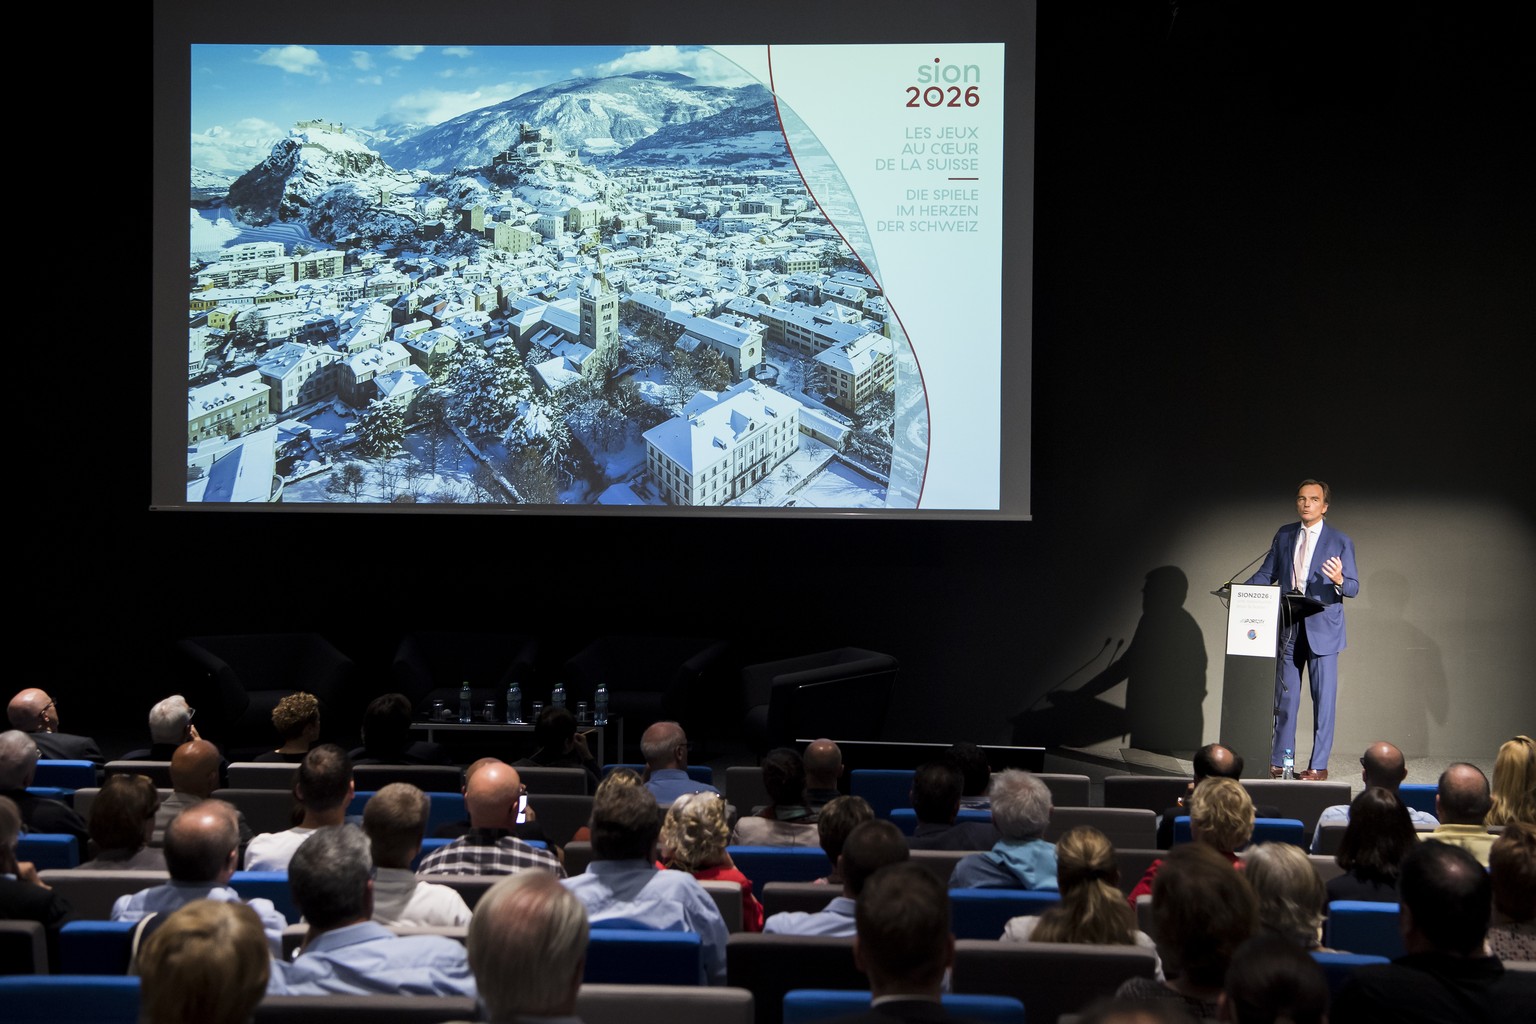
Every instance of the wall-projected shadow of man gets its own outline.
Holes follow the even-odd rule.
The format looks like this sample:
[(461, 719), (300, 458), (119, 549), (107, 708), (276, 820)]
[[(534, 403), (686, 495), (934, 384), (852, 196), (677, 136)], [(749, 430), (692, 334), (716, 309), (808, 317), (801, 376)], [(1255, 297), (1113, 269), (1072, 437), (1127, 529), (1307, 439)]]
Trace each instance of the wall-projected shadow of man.
[[(1126, 653), (1075, 690), (1047, 694), (1051, 708), (1015, 716), (1015, 741), (1080, 746), (1128, 734), (1130, 747), (1154, 752), (1188, 754), (1202, 744), (1207, 658), (1203, 636), (1194, 619), (1183, 607), (1189, 584), (1183, 571), (1171, 565), (1152, 569), (1145, 578), (1142, 615)], [(1123, 709), (1098, 697), (1122, 681), (1128, 682)]]

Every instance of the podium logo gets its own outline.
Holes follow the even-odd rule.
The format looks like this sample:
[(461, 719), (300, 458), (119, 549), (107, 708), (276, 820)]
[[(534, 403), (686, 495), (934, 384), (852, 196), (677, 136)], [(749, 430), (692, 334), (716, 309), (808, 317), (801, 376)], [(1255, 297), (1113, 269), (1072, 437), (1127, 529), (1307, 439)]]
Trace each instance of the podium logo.
[(1246, 636), (1249, 640), (1254, 640), (1257, 636), (1257, 631), (1251, 628), (1247, 631)]

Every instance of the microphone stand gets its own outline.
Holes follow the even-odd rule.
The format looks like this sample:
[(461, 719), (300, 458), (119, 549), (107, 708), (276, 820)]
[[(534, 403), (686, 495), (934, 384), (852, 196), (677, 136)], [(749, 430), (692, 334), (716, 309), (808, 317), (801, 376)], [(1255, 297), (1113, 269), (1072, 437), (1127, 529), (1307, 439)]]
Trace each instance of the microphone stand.
[[(1043, 700), (1061, 688), (1064, 684), (1096, 662), (1099, 658), (1110, 645), (1111, 638), (1107, 637), (1102, 646), (1087, 662), (1073, 670), (1045, 691), (1029, 706), (1014, 719), (1020, 718), (1032, 711)], [(1111, 662), (1125, 642), (1122, 637), (1110, 659)]]

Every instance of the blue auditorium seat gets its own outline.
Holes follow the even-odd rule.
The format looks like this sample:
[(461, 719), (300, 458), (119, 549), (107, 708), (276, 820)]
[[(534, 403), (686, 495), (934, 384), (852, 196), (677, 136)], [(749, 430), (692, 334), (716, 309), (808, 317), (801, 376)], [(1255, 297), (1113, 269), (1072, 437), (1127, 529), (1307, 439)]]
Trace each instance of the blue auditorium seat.
[(236, 871), (228, 884), (245, 900), (260, 898), (271, 900), (278, 912), (283, 914), (290, 924), (300, 923), (301, 915), (293, 899), (286, 871)]
[(81, 864), (79, 842), (73, 834), (33, 833), (25, 834), (19, 837), (16, 848), (17, 861), (31, 861), (39, 870), (77, 867)]
[[(904, 835), (914, 835), (918, 821), (914, 809), (910, 807), (898, 807), (892, 809), (887, 817), (900, 828)], [(957, 812), (956, 823), (971, 822), (992, 823), (991, 809), (963, 808)]]
[(1390, 962), (1388, 958), (1383, 956), (1331, 951), (1312, 951), (1311, 956), (1323, 967), (1328, 980), (1331, 996), (1336, 997), (1356, 968), (1363, 965)]
[[(1304, 824), (1300, 819), (1284, 818), (1260, 818), (1255, 819), (1251, 843), (1272, 842), (1287, 842), (1309, 850), (1311, 837), (1305, 830)], [(1175, 818), (1173, 841), (1175, 845), (1190, 842), (1192, 838), (1189, 816), (1181, 815)]]
[(132, 934), (137, 921), (73, 920), (65, 923), (60, 929), (58, 942), (59, 960), (59, 973), (77, 975), (120, 975), (126, 973), (130, 965)]
[(916, 769), (854, 769), (849, 774), (849, 794), (862, 797), (870, 804), (877, 818), (888, 818), (892, 810), (899, 807), (911, 807), (911, 789)]
[[(469, 820), (463, 793), (428, 792), (429, 804), (428, 818), (425, 829), (425, 835), (431, 837), (440, 827)], [(361, 820), (367, 802), (377, 790), (358, 790), (355, 795), (346, 812), (349, 817), (355, 817)]]
[[(792, 989), (784, 995), (782, 1024), (808, 1024), (867, 1011), (870, 1005), (871, 995), (870, 991), (823, 989)], [(943, 1007), (952, 1017), (981, 1024), (1024, 1024), (1026, 1017), (1024, 1004), (1017, 998), (995, 995), (945, 993), (942, 997)]]
[(0, 977), (0, 1005), (4, 1006), (6, 1024), (137, 1024), (140, 1007), (139, 977), (130, 975), (52, 975), (16, 975)]
[(71, 790), (98, 786), (96, 765), (90, 760), (70, 760), (40, 759), (36, 763), (33, 785), (43, 787), (58, 787)]
[(1053, 891), (1038, 891), (1011, 889), (949, 889), (952, 929), (956, 939), (982, 939), (995, 940), (1000, 938), (1008, 921), (1014, 917), (1036, 915), (1060, 902), (1060, 893)]
[(1399, 905), (1395, 903), (1356, 901), (1333, 901), (1328, 904), (1328, 915), (1325, 925), (1325, 946), (1343, 952), (1395, 958), (1405, 953), (1402, 937), (1399, 931)]
[[(714, 786), (713, 768), (707, 765), (694, 765), (690, 764), (685, 769), (690, 780)], [(601, 774), (605, 777), (616, 769), (621, 768), (628, 768), (643, 776), (647, 766), (642, 763), (626, 763), (624, 764), (610, 764), (603, 767)]]
[(584, 978), (584, 983), (697, 985), (705, 983), (701, 938), (698, 934), (624, 927), (621, 922), (600, 922), (590, 930)]
[(1433, 783), (1404, 783), (1399, 786), (1399, 796), (1404, 805), (1433, 816), (1436, 812), (1435, 801), (1438, 785)]
[(818, 847), (788, 847), (778, 846), (734, 845), (727, 848), (734, 865), (753, 882), (755, 891), (760, 891), (767, 883), (775, 881), (798, 882), (813, 881), (830, 873), (831, 865), (824, 851)]

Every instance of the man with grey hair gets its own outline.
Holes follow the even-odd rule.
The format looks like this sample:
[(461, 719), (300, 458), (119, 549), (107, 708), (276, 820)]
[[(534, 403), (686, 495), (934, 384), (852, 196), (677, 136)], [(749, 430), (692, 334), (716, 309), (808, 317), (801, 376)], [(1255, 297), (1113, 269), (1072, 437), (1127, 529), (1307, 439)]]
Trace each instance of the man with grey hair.
[(644, 785), (664, 808), (681, 795), (698, 792), (720, 792), (715, 786), (691, 779), (687, 771), (688, 740), (681, 725), (674, 721), (661, 721), (651, 725), (642, 734), (641, 749), (646, 765)]
[(1058, 887), (1055, 845), (1044, 840), (1043, 835), (1050, 822), (1052, 804), (1050, 792), (1044, 783), (1027, 771), (1011, 769), (993, 775), (988, 791), (994, 825), (1002, 837), (990, 851), (968, 855), (957, 862), (950, 880), (950, 888), (1006, 888), (1056, 891)]
[(274, 955), (282, 955), (282, 933), (288, 922), (269, 899), (255, 898), (245, 901), (229, 884), (239, 864), (239, 834), (234, 807), (221, 799), (206, 799), (187, 808), (173, 819), (164, 836), (164, 854), (171, 881), (117, 898), (109, 916), (114, 921), (136, 921), (155, 913), (169, 913), (194, 900), (209, 899), (225, 902), (244, 902), (258, 914)]
[(176, 694), (165, 698), (152, 706), (148, 714), (148, 726), (151, 742), (150, 747), (133, 750), (123, 755), (121, 760), (142, 760), (165, 761), (171, 760), (177, 748), (183, 744), (201, 738), (196, 728), (192, 723), (196, 712), (181, 694)]
[(476, 907), (467, 932), (468, 961), (475, 976), (480, 999), (492, 1024), (503, 1022), (580, 1024), (574, 1010), (584, 973), (589, 927), (584, 904), (547, 872), (525, 871), (500, 880), (484, 894)]
[(299, 953), (292, 962), (274, 961), (267, 991), (268, 995), (384, 994), (473, 996), (477, 993), (463, 944), (438, 934), (399, 936), (373, 920), (373, 867), (369, 841), (361, 829), (349, 824), (320, 827), (298, 847), (288, 865), (289, 884), (295, 902), (310, 927)]
[(83, 855), (89, 841), (88, 825), (72, 808), (60, 801), (38, 795), (27, 790), (33, 783), (40, 751), (32, 736), (22, 731), (13, 729), (0, 733), (0, 794), (9, 797), (16, 805), (26, 829), (32, 832), (75, 835)]

